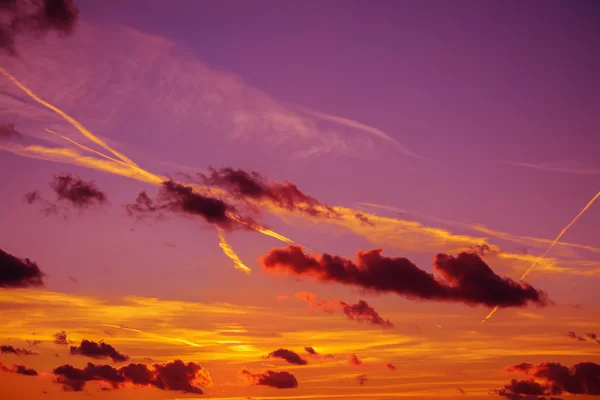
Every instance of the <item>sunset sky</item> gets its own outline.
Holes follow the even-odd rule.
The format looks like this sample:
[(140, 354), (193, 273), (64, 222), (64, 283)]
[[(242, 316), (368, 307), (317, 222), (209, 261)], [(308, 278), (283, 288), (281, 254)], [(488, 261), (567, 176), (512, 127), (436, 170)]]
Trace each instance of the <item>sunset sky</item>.
[(538, 400), (600, 399), (600, 6), (597, 1), (451, 1), (381, 0), (377, 1), (11, 0), (0, 2), (0, 398), (5, 399), (219, 399), (481, 399)]

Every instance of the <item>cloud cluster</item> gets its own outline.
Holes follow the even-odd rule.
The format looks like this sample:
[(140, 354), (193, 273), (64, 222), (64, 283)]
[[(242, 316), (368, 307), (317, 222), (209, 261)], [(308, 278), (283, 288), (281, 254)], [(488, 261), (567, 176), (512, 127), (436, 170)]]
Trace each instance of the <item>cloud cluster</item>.
[(36, 370), (27, 367), (23, 365), (18, 365), (16, 364), (11, 368), (6, 367), (1, 361), (0, 363), (0, 371), (19, 374), (29, 376), (37, 376), (38, 374)]
[(50, 31), (54, 31), (64, 34), (72, 34), (80, 12), (72, 0), (43, 0), (39, 1), (13, 0), (2, 0), (0, 4), (0, 47), (7, 51), (11, 55), (17, 55), (15, 39), (18, 36), (26, 34), (32, 34), (36, 35), (45, 34)]
[(591, 362), (584, 362), (578, 363), (570, 368), (559, 363), (544, 362), (537, 365), (529, 363), (523, 363), (511, 366), (506, 370), (510, 372), (520, 372), (530, 376), (542, 382), (542, 383), (532, 380), (522, 381), (513, 379), (510, 384), (501, 389), (494, 391), (499, 395), (506, 397), (512, 400), (528, 399), (527, 395), (542, 396), (568, 394), (593, 395), (600, 395), (600, 364), (596, 364)]
[(282, 359), (286, 361), (290, 364), (299, 365), (306, 365), (307, 361), (300, 356), (300, 355), (293, 351), (286, 349), (281, 348), (268, 354), (267, 358), (278, 358)]
[(76, 176), (69, 174), (64, 174), (60, 175), (55, 175), (50, 185), (56, 195), (58, 200), (63, 200), (68, 202), (76, 208), (88, 208), (97, 205), (102, 205), (107, 203), (107, 198), (104, 192), (98, 189), (94, 183), (95, 182), (87, 182)]
[(10, 345), (3, 345), (1, 346), (0, 347), (0, 353), (3, 354), (12, 354), (20, 356), (23, 355), (27, 356), (28, 355), (37, 355), (39, 354), (26, 349), (16, 348)]
[(57, 345), (62, 346), (66, 346), (70, 343), (69, 342), (67, 339), (67, 334), (63, 331), (54, 334), (54, 340), (53, 342)]
[(587, 339), (584, 337), (578, 335), (574, 332), (570, 331), (571, 332), (567, 332), (566, 336), (570, 339), (583, 342), (588, 340), (598, 342), (596, 343), (600, 344), (600, 340), (596, 334), (592, 332), (589, 332), (584, 335), (589, 339)]
[(38, 287), (44, 285), (43, 279), (45, 275), (40, 269), (36, 263), (26, 258), (24, 259), (20, 259), (12, 255), (7, 253), (0, 249), (0, 286), (5, 288), (10, 287), (14, 288), (31, 287)]
[(349, 304), (343, 301), (334, 299), (324, 300), (318, 300), (318, 296), (314, 293), (303, 291), (295, 294), (296, 300), (304, 301), (309, 305), (311, 309), (322, 309), (326, 312), (331, 313), (338, 309), (342, 311), (347, 316), (349, 320), (353, 320), (361, 323), (365, 323), (373, 325), (378, 325), (384, 328), (393, 328), (394, 326), (390, 321), (385, 319), (378, 314), (376, 310), (365, 301), (361, 300), (356, 304)]
[(112, 346), (102, 341), (98, 343), (84, 339), (81, 342), (79, 346), (70, 346), (70, 355), (80, 355), (96, 359), (111, 358), (115, 362), (123, 362), (128, 360), (129, 356), (120, 353)]
[(528, 284), (499, 276), (483, 261), (479, 255), (471, 252), (462, 252), (456, 257), (444, 254), (435, 255), (434, 268), (439, 277), (419, 268), (406, 258), (384, 257), (381, 249), (358, 252), (356, 263), (343, 257), (324, 254), (320, 256), (305, 254), (300, 246), (289, 246), (285, 248), (275, 248), (259, 259), (265, 270), (272, 272), (284, 272), (292, 275), (307, 276), (322, 282), (335, 282), (381, 293), (390, 292), (412, 299), (459, 302), (471, 305), (483, 305), (491, 307), (522, 307), (529, 303), (545, 307), (548, 303), (547, 294)]
[(295, 184), (285, 181), (282, 183), (271, 182), (257, 172), (248, 172), (240, 169), (226, 168), (222, 168), (218, 170), (210, 168), (210, 174), (199, 174), (204, 184), (221, 188), (227, 191), (232, 195), (243, 200), (265, 201), (290, 211), (305, 213), (312, 216), (333, 217), (337, 214), (332, 209), (322, 204), (316, 199), (302, 192)]
[(67, 364), (55, 368), (53, 372), (56, 377), (56, 382), (62, 384), (65, 391), (82, 391), (86, 383), (92, 381), (107, 383), (115, 389), (122, 388), (126, 382), (138, 386), (152, 386), (162, 390), (177, 391), (198, 394), (204, 393), (196, 384), (206, 385), (210, 383), (210, 377), (200, 365), (192, 362), (185, 363), (179, 359), (169, 363), (163, 364), (156, 363), (151, 366), (141, 363), (132, 363), (117, 369), (109, 365), (97, 365), (89, 363), (82, 369)]
[(294, 375), (286, 371), (274, 371), (270, 370), (260, 373), (253, 373), (245, 369), (240, 372), (251, 382), (255, 385), (268, 386), (279, 389), (298, 388), (298, 382)]

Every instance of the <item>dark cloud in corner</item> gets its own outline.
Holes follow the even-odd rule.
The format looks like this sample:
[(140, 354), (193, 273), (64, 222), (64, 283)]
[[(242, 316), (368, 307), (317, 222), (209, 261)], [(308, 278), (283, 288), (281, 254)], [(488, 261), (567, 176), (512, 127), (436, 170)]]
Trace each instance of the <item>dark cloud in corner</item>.
[(19, 374), (29, 376), (36, 376), (39, 374), (36, 370), (29, 368), (23, 365), (18, 365), (16, 364), (11, 368), (6, 367), (1, 361), (0, 363), (0, 371)]
[(7, 253), (0, 249), (0, 287), (7, 288), (39, 287), (44, 285), (43, 279), (45, 275), (40, 269), (36, 263), (27, 258), (21, 259)]
[(84, 339), (81, 342), (79, 346), (70, 346), (70, 355), (80, 355), (96, 359), (107, 358), (111, 358), (115, 362), (123, 362), (128, 360), (129, 356), (120, 353), (112, 346), (102, 341), (98, 343)]
[(245, 369), (240, 372), (255, 385), (268, 386), (279, 389), (298, 388), (298, 382), (294, 375), (286, 371), (276, 371), (268, 370), (262, 373), (253, 373)]
[(73, 0), (41, 0), (37, 1), (15, 0), (1, 0), (0, 5), (0, 38), (0, 47), (13, 56), (17, 56), (16, 43), (16, 37), (26, 35), (44, 35), (51, 31), (66, 35), (72, 34), (79, 18), (79, 11)]
[(298, 354), (293, 351), (281, 348), (268, 354), (267, 358), (278, 358), (282, 359), (286, 361), (290, 364), (299, 365), (306, 365), (307, 361)]
[(456, 257), (444, 254), (437, 254), (434, 261), (434, 269), (441, 278), (437, 279), (433, 274), (419, 268), (406, 258), (386, 257), (382, 255), (382, 250), (359, 251), (355, 262), (342, 257), (325, 254), (318, 256), (305, 254), (300, 246), (289, 246), (285, 248), (275, 248), (259, 259), (265, 270), (309, 277), (322, 282), (335, 282), (381, 293), (391, 292), (412, 299), (458, 302), (470, 305), (484, 305), (490, 307), (522, 307), (530, 303), (543, 307), (549, 303), (546, 293), (526, 283), (499, 276), (474, 252), (462, 252)]

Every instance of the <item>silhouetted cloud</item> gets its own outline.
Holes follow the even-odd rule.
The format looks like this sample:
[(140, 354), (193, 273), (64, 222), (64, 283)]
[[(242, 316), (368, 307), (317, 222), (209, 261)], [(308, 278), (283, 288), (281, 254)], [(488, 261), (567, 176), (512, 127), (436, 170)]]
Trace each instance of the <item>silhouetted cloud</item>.
[(395, 365), (394, 365), (390, 363), (389, 362), (386, 366), (386, 368), (387, 368), (391, 371), (395, 371), (396, 369)]
[(56, 204), (48, 200), (41, 195), (38, 190), (27, 192), (24, 196), (24, 200), (28, 205), (38, 204), (42, 206), (40, 210), (45, 216), (58, 215), (62, 216), (65, 220), (67, 217), (67, 212)]
[(308, 362), (296, 353), (290, 350), (281, 348), (268, 354), (268, 358), (279, 358), (284, 360), (291, 364), (298, 365), (306, 365)]
[(34, 347), (44, 342), (40, 340), (27, 340), (26, 342), (28, 343), (30, 347)]
[(10, 287), (16, 288), (29, 287), (38, 287), (44, 285), (43, 278), (45, 275), (40, 269), (36, 263), (27, 258), (21, 259), (7, 253), (0, 249), (0, 286), (5, 288)]
[(361, 386), (364, 385), (364, 384), (368, 379), (366, 374), (361, 374), (357, 376), (356, 379)]
[(413, 299), (460, 302), (472, 305), (482, 304), (491, 307), (520, 307), (530, 303), (545, 307), (548, 303), (547, 294), (534, 288), (529, 284), (498, 276), (477, 254), (470, 252), (459, 253), (457, 257), (444, 254), (435, 255), (434, 268), (440, 277), (439, 279), (429, 272), (420, 269), (406, 258), (384, 257), (381, 249), (357, 252), (357, 263), (345, 258), (326, 254), (319, 256), (305, 254), (300, 246), (289, 246), (285, 248), (276, 248), (260, 258), (260, 262), (267, 271), (280, 271), (295, 275), (307, 276), (319, 281), (340, 283), (378, 292), (392, 292)]
[(16, 348), (10, 345), (3, 345), (1, 346), (0, 347), (0, 353), (5, 354), (14, 354), (19, 356), (24, 355), (24, 356), (31, 355), (37, 355), (39, 354), (26, 349)]
[(363, 364), (363, 362), (354, 354), (350, 354), (349, 356), (348, 363), (353, 366), (358, 366)]
[(54, 343), (57, 345), (65, 346), (69, 344), (69, 340), (68, 342), (66, 332), (62, 331), (55, 334), (54, 335)]
[(11, 368), (6, 367), (1, 361), (0, 364), (0, 371), (19, 374), (29, 376), (37, 376), (38, 374), (36, 370), (29, 368), (28, 368), (23, 365), (18, 365), (16, 364)]
[(330, 354), (322, 354), (318, 352), (312, 347), (304, 347), (304, 349), (311, 357), (325, 359), (330, 359), (334, 358), (334, 355)]
[(566, 334), (566, 336), (569, 338), (578, 341), (586, 341), (586, 339), (580, 336), (579, 336), (574, 332), (571, 331)]
[(57, 383), (63, 384), (63, 389), (69, 391), (82, 391), (87, 381), (100, 381), (110, 384), (114, 389), (121, 388), (125, 382), (140, 386), (152, 386), (162, 390), (177, 391), (202, 395), (203, 391), (194, 384), (210, 384), (210, 377), (200, 365), (192, 362), (185, 363), (179, 359), (166, 364), (153, 364), (150, 368), (147, 364), (133, 363), (117, 369), (109, 365), (95, 365), (89, 362), (82, 370), (67, 364), (54, 369), (53, 373), (57, 376)]
[(129, 356), (120, 353), (112, 346), (102, 341), (98, 343), (84, 339), (81, 342), (79, 346), (70, 346), (70, 354), (75, 355), (80, 355), (92, 358), (100, 359), (103, 358), (111, 358), (115, 362), (123, 362), (128, 360)]
[(238, 223), (231, 219), (228, 213), (236, 211), (234, 207), (219, 199), (202, 195), (194, 191), (192, 187), (187, 186), (171, 181), (166, 181), (161, 184), (156, 201), (152, 200), (145, 192), (141, 192), (134, 203), (125, 206), (128, 214), (140, 218), (148, 217), (152, 216), (160, 218), (167, 212), (172, 212), (190, 215), (200, 216), (208, 222), (219, 226), (225, 229), (230, 229)]
[(543, 396), (555, 394), (551, 388), (547, 385), (543, 385), (533, 380), (518, 380), (512, 379), (511, 382), (500, 389), (492, 391), (493, 393), (511, 400), (545, 400), (545, 397), (537, 397), (539, 396)]
[[(0, 124), (0, 140), (12, 140), (21, 137), (21, 135), (15, 128), (13, 124)], [(1, 48), (1, 38), (0, 36), (0, 46)], [(2, 9), (1, 5), (0, 7), (0, 11)], [(1, 27), (0, 29), (0, 34), (1, 36)], [(2, 2), (1, 0), (0, 3)]]
[[(540, 386), (544, 388), (545, 392), (540, 394), (546, 394), (559, 395), (563, 393), (574, 394), (600, 395), (600, 364), (596, 364), (591, 362), (581, 362), (574, 365), (570, 368), (559, 363), (548, 362), (544, 362), (537, 365), (529, 363), (523, 363), (511, 366), (506, 370), (510, 372), (522, 372), (546, 383)], [(507, 385), (505, 388), (513, 386), (511, 381), (511, 385)]]
[(298, 189), (296, 185), (287, 181), (281, 184), (267, 180), (265, 177), (256, 172), (248, 172), (240, 169), (224, 168), (217, 170), (213, 168), (209, 168), (210, 174), (199, 174), (202, 180), (205, 184), (222, 188), (238, 198), (256, 200), (269, 202), (279, 207), (292, 211), (304, 213), (315, 216), (328, 217), (332, 217), (336, 216), (335, 211), (329, 207), (325, 206), (313, 197), (307, 195)]
[(276, 371), (268, 370), (262, 373), (253, 373), (245, 369), (240, 372), (245, 376), (255, 385), (270, 386), (279, 389), (294, 388), (298, 388), (298, 383), (294, 375), (286, 371)]
[(0, 24), (0, 48), (4, 49), (11, 55), (15, 56), (17, 53), (15, 40), (18, 36), (26, 34), (35, 34), (33, 35), (45, 34), (50, 31), (55, 31), (62, 34), (71, 34), (75, 27), (80, 12), (72, 0), (43, 0), (34, 2), (22, 0), (4, 0), (0, 2), (0, 13), (2, 17)]
[(592, 332), (588, 332), (590, 333), (586, 333), (586, 336), (592, 340), (594, 340), (598, 343), (600, 344), (600, 340), (596, 334)]
[(107, 198), (104, 192), (103, 192), (97, 188), (94, 182), (88, 182), (81, 180), (81, 178), (68, 174), (64, 174), (60, 175), (55, 175), (50, 185), (56, 195), (58, 200), (63, 200), (67, 201), (73, 206), (77, 208), (88, 208), (94, 206), (99, 206), (107, 203)]

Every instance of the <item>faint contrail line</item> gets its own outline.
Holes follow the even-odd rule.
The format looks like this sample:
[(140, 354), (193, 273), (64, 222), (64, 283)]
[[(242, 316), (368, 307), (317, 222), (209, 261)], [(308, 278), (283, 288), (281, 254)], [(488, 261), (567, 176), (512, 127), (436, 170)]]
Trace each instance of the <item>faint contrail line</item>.
[(220, 240), (219, 245), (222, 249), (225, 255), (230, 258), (233, 262), (235, 268), (249, 275), (251, 273), (251, 269), (244, 264), (228, 242), (227, 242), (225, 238), (223, 229), (217, 226), (217, 231), (219, 239)]
[[(587, 211), (600, 196), (600, 190), (586, 205), (568, 225), (564, 227), (558, 235), (543, 254), (537, 258), (534, 262), (524, 273), (521, 277), (519, 281), (523, 281), (528, 275), (537, 265), (541, 259), (545, 258), (545, 257), (557, 243), (560, 239), (575, 222)], [(498, 311), (499, 307), (497, 306), (480, 322), (483, 323), (489, 319)]]

